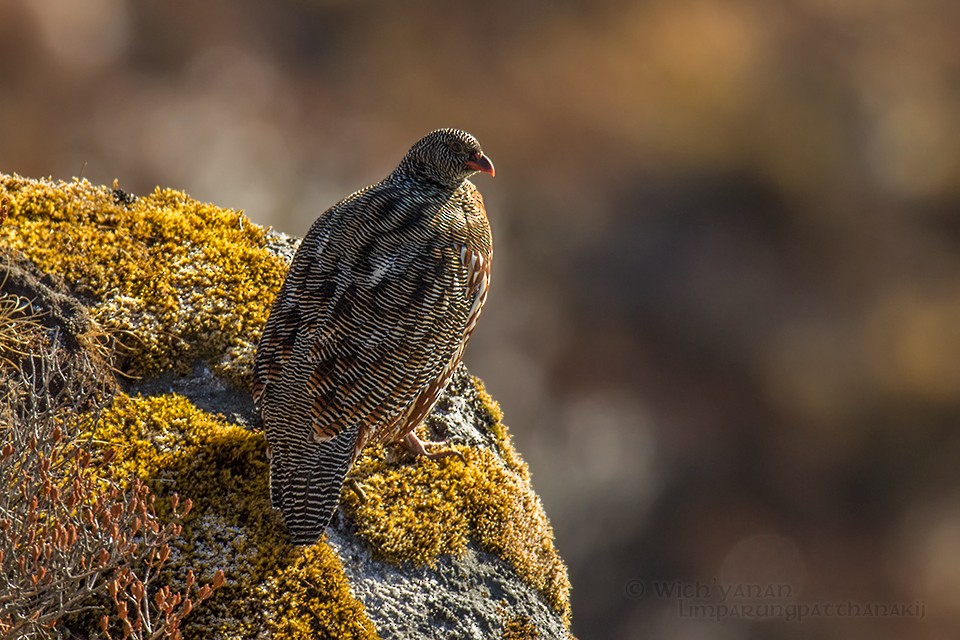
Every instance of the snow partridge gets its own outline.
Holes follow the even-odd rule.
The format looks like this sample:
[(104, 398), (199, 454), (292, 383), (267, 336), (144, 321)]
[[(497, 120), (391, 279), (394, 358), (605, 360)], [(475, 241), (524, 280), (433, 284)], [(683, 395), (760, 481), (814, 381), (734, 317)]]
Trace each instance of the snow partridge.
[(322, 534), (336, 510), (345, 476), (362, 448), (368, 444), (399, 443), (418, 454), (438, 458), (454, 451), (429, 452), (413, 431), (432, 409), (460, 361), (488, 293), (493, 242), (481, 195), (468, 178), (478, 171), (494, 175), (494, 166), (471, 134), (455, 129), (440, 129), (419, 140), (385, 179), (350, 195), (320, 215), (301, 242), (264, 329), (255, 357), (253, 395), (261, 414), (270, 451), (270, 493), (273, 506), (280, 510), (294, 544), (312, 544)]

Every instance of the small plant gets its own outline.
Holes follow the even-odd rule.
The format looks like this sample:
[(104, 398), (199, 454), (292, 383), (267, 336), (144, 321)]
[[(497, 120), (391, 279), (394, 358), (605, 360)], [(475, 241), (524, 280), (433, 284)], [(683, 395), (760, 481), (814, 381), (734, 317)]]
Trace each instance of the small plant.
[(16, 367), (18, 362), (21, 358), (29, 356), (30, 343), (35, 342), (40, 326), (38, 320), (40, 315), (33, 311), (30, 301), (22, 297), (2, 290), (7, 276), (5, 273), (4, 281), (0, 283), (0, 366), (9, 367)]
[(87, 411), (92, 400), (61, 376), (63, 369), (55, 365), (64, 358), (55, 335), (48, 344), (31, 345), (33, 352), (12, 367), (7, 361), (0, 370), (0, 552), (0, 639), (53, 638), (74, 627), (89, 635), (90, 621), (99, 619), (99, 629), (105, 637), (142, 639), (180, 638), (180, 623), (196, 605), (210, 597), (225, 581), (219, 570), (208, 584), (199, 584), (191, 571), (183, 579), (184, 589), (176, 590), (164, 583), (163, 569), (170, 555), (170, 545), (182, 532), (177, 521), (189, 512), (191, 501), (170, 497), (171, 522), (158, 517), (154, 497), (146, 485), (135, 479), (125, 487), (108, 471), (113, 451), (98, 455), (93, 442), (78, 435), (96, 413)]

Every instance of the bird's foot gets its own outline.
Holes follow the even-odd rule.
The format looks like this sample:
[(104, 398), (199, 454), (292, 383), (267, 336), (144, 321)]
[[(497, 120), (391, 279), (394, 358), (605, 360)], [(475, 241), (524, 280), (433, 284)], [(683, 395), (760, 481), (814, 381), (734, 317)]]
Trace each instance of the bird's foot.
[(415, 456), (422, 456), (432, 460), (439, 459), (450, 456), (458, 456), (461, 460), (465, 460), (462, 453), (454, 449), (448, 448), (433, 452), (427, 451), (426, 446), (447, 446), (447, 441), (424, 441), (419, 439), (412, 430), (399, 443), (402, 447)]

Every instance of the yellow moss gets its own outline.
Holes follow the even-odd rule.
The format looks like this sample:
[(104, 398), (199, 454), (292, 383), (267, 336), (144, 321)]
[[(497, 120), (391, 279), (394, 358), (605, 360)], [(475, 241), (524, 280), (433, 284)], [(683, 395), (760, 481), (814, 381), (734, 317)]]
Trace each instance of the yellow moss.
[[(570, 617), (569, 591), (570, 585), (565, 566), (554, 545), (553, 531), (539, 499), (530, 486), (524, 463), (520, 472), (502, 462), (495, 453), (483, 448), (457, 447), (466, 460), (450, 457), (434, 461), (422, 459), (411, 464), (393, 465), (387, 463), (383, 447), (375, 447), (363, 452), (350, 474), (360, 485), (365, 496), (362, 501), (355, 491), (344, 491), (343, 502), (360, 536), (381, 556), (390, 562), (432, 566), (440, 554), (462, 554), (471, 540), (510, 563), (525, 582), (539, 591), (568, 625)], [(501, 446), (513, 450), (505, 427), (498, 421)]]
[(487, 391), (484, 384), (480, 378), (472, 375), (472, 380), (480, 403), (488, 423), (491, 428), (502, 424), (503, 418), (503, 412), (499, 405)]
[(193, 501), (194, 507), (184, 520), (182, 539), (172, 555), (171, 574), (176, 578), (192, 568), (199, 578), (208, 580), (219, 567), (226, 571), (226, 586), (187, 619), (184, 635), (190, 638), (249, 638), (273, 631), (280, 638), (316, 637), (373, 638), (377, 637), (360, 601), (353, 596), (337, 555), (324, 540), (308, 549), (289, 546), (282, 523), (269, 506), (268, 465), (263, 435), (227, 423), (220, 418), (197, 409), (187, 398), (173, 394), (154, 397), (133, 397), (120, 394), (92, 428), (94, 441), (117, 452), (113, 465), (119, 478), (141, 477), (159, 497), (176, 493)]
[(342, 568), (339, 557), (327, 544), (323, 543), (300, 550), (294, 561), (270, 581), (270, 587), (264, 600), (264, 606), (275, 614), (269, 625), (276, 637), (292, 640), (312, 640), (316, 638), (377, 638), (376, 633), (369, 619), (357, 612), (350, 604), (353, 598), (345, 581), (340, 579)]
[(220, 373), (237, 381), (247, 378), (255, 344), (287, 268), (283, 260), (266, 251), (266, 232), (238, 212), (195, 201), (182, 192), (161, 188), (128, 204), (117, 204), (110, 188), (93, 186), (85, 180), (63, 183), (0, 175), (0, 196), (7, 204), (8, 217), (0, 227), (0, 245), (20, 250), (46, 272), (60, 275), (80, 294), (93, 299), (91, 310), (102, 327), (118, 335), (131, 351), (130, 370), (136, 374), (153, 374), (174, 365), (183, 370), (199, 357), (210, 359)]
[(509, 468), (516, 473), (526, 482), (530, 483), (530, 474), (528, 465), (524, 462), (514, 446), (503, 421), (503, 412), (499, 405), (486, 390), (485, 386), (480, 378), (473, 376), (471, 377), (476, 393), (480, 408), (479, 414), (486, 417), (488, 428), (496, 440), (500, 455)]
[(505, 640), (540, 640), (541, 637), (537, 628), (530, 619), (524, 616), (518, 616), (509, 620), (505, 626), (502, 638)]

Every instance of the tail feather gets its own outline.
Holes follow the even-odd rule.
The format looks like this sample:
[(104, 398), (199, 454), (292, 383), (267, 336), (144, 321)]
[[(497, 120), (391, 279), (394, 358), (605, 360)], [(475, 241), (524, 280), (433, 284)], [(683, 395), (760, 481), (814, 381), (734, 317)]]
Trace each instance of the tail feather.
[(354, 452), (359, 435), (359, 426), (340, 433), (330, 440), (318, 443), (312, 439), (299, 443), (295, 451), (287, 447), (274, 448), (270, 471), (270, 488), (272, 505), (281, 511), (294, 545), (307, 545), (315, 543), (329, 524), (338, 505), (344, 480), (353, 460)]

